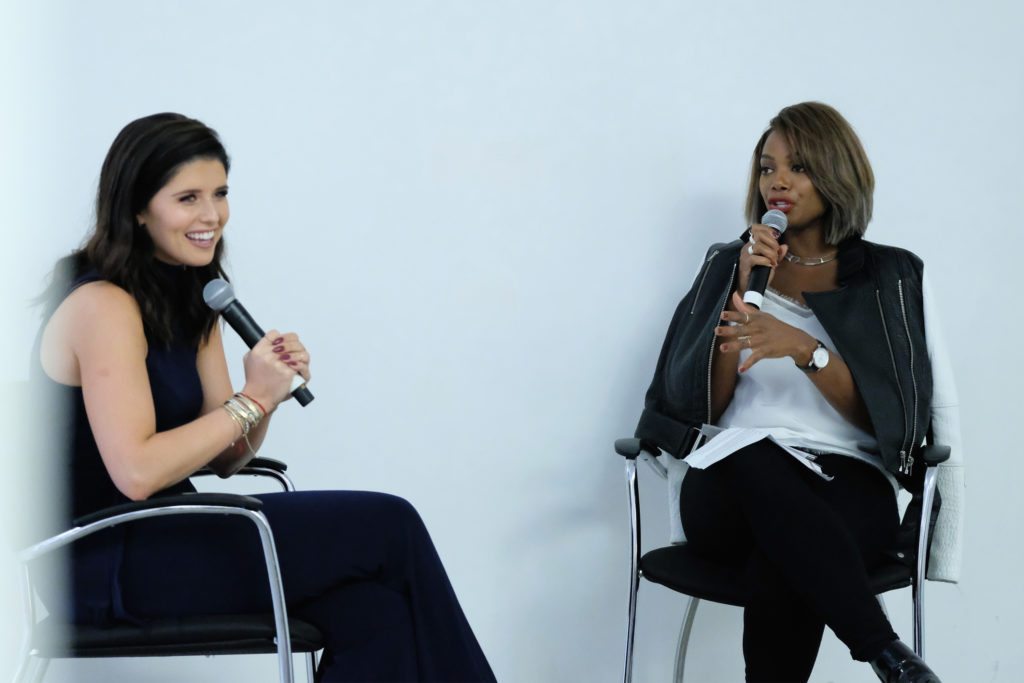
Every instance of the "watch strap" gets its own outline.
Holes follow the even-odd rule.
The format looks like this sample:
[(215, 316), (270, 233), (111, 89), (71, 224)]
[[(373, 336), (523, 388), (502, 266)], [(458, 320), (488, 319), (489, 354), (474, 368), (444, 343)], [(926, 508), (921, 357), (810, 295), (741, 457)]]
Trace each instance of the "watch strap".
[(827, 347), (821, 341), (816, 339), (816, 347), (812, 351), (810, 359), (806, 366), (798, 365), (800, 369), (807, 373), (818, 372), (822, 370), (824, 366), (818, 366), (815, 361), (815, 356), (819, 348), (827, 351)]

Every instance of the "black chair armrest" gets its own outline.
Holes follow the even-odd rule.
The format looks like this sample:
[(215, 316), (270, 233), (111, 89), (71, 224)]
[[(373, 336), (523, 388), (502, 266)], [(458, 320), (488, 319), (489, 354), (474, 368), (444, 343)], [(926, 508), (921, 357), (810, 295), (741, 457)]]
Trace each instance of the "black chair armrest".
[(81, 527), (127, 513), (183, 505), (204, 505), (230, 507), (255, 511), (261, 510), (262, 502), (255, 497), (235, 494), (217, 493), (186, 493), (177, 495), (151, 498), (143, 501), (125, 503), (113, 506), (76, 518), (73, 522), (74, 526)]
[(275, 459), (264, 457), (255, 457), (247, 463), (245, 467), (248, 468), (262, 468), (274, 470), (278, 472), (283, 472), (287, 471), (288, 467), (287, 463)]
[(621, 438), (616, 440), (614, 445), (616, 453), (628, 459), (635, 459), (639, 456), (641, 452), (646, 452), (654, 456), (658, 456), (661, 452), (658, 448), (649, 442), (636, 438)]
[(938, 444), (928, 444), (922, 448), (921, 456), (926, 465), (930, 467), (943, 463), (949, 459), (951, 450), (949, 446)]
[[(287, 463), (275, 459), (263, 457), (255, 457), (233, 474), (261, 474), (260, 470), (268, 470), (282, 474), (286, 472), (288, 468)], [(211, 467), (204, 466), (190, 476), (219, 476)]]
[[(284, 491), (295, 491), (295, 486), (286, 473), (288, 467), (285, 462), (271, 458), (261, 457), (254, 457), (242, 467), (232, 474), (237, 475), (250, 475), (268, 478), (277, 482)], [(220, 476), (209, 467), (204, 467), (194, 472), (191, 476), (195, 477)]]

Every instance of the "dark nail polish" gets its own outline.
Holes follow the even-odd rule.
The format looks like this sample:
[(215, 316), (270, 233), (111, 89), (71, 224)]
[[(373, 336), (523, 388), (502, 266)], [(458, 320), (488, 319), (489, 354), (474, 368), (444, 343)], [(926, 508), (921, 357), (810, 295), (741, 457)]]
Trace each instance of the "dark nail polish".
[(280, 354), (279, 358), (283, 361), (286, 361), (290, 359), (290, 354)]
[(282, 343), (283, 341), (283, 337), (279, 337), (277, 338), (271, 342), (274, 345), (278, 345)]
[(290, 366), (298, 366), (298, 362), (296, 361), (289, 361), (286, 363)]
[(278, 345), (280, 346), (275, 346), (273, 349), (274, 352), (279, 353), (284, 351), (284, 346), (282, 345)]

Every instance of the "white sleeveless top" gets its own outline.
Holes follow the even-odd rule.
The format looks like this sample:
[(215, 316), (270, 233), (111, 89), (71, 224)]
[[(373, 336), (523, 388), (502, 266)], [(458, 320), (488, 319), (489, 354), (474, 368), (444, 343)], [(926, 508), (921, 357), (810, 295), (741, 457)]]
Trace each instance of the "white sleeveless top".
[[(733, 398), (717, 424), (723, 428), (735, 427), (765, 429), (780, 443), (789, 446), (846, 455), (870, 464), (883, 473), (898, 493), (898, 484), (893, 476), (885, 469), (879, 456), (871, 454), (878, 452), (878, 443), (874, 436), (853, 425), (829, 404), (804, 371), (797, 367), (789, 357), (774, 359), (762, 359), (738, 378)], [(838, 356), (831, 339), (810, 308), (769, 288), (765, 294), (762, 310), (789, 325), (801, 329), (822, 342), (833, 356)], [(745, 349), (740, 353), (741, 363), (752, 352)]]

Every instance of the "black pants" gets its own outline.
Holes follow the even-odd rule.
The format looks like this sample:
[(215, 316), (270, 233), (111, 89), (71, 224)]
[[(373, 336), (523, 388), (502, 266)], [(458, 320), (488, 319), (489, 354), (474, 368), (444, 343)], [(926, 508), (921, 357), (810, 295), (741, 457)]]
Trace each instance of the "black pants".
[(853, 658), (866, 662), (897, 637), (867, 583), (866, 568), (881, 560), (881, 552), (892, 545), (899, 524), (897, 504), (890, 483), (872, 466), (841, 455), (818, 455), (819, 465), (835, 479), (826, 482), (769, 441), (765, 440), (742, 449), (705, 470), (689, 469), (683, 481), (680, 506), (685, 534), (693, 550), (742, 566), (752, 597), (744, 612), (743, 647), (748, 681), (779, 682), (807, 681), (814, 665), (825, 624), (849, 647)]
[[(463, 613), (427, 531), (415, 509), (401, 498), (378, 493), (325, 491), (258, 495), (274, 532), (289, 613), (319, 626), (327, 641), (318, 675), (319, 681), (494, 681), (494, 676)], [(271, 605), (258, 537), (251, 524), (224, 516), (155, 518), (132, 526), (126, 538), (119, 582), (124, 611), (136, 618), (271, 611)]]

